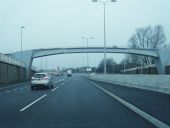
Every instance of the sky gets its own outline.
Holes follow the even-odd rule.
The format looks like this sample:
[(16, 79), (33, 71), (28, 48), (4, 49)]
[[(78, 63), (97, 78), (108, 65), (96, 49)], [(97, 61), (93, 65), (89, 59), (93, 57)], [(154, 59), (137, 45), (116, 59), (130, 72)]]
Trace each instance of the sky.
[[(9, 53), (13, 52), (20, 51), (20, 27), (25, 25), (25, 29), (23, 29), (23, 50), (45, 48), (80, 47), (85, 47), (87, 42), (81, 38), (84, 37), (93, 37), (93, 39), (89, 41), (89, 46), (103, 46), (103, 5), (98, 2), (92, 2), (92, 0), (45, 0), (0, 0), (0, 53)], [(135, 31), (136, 28), (145, 27), (149, 25), (153, 26), (158, 24), (163, 25), (167, 40), (166, 43), (170, 45), (170, 0), (163, 0), (159, 1), (155, 0), (117, 0), (117, 2), (111, 2), (106, 5), (106, 45), (112, 47), (114, 44), (118, 47), (127, 47), (128, 41), (129, 39)], [(86, 54), (70, 54), (66, 55), (57, 55), (34, 59), (33, 64), (34, 67), (41, 68), (41, 59), (42, 61), (42, 68), (51, 68), (55, 69), (59, 66), (60, 67), (80, 67), (86, 65)], [(103, 57), (103, 54), (89, 54), (89, 62), (90, 66), (97, 66)], [(120, 54), (107, 54), (107, 57), (112, 58), (119, 63), (123, 59), (124, 55)]]

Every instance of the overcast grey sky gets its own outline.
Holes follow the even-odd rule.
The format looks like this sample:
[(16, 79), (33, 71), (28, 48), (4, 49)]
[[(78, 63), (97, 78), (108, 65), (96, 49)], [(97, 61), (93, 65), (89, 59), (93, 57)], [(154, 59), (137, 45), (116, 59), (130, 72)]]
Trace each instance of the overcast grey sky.
[[(20, 50), (20, 26), (24, 25), (26, 27), (23, 31), (23, 50), (30, 49), (45, 48), (86, 46), (85, 40), (82, 40), (81, 36), (92, 36), (95, 38), (89, 41), (89, 46), (103, 46), (103, 7), (101, 3), (94, 3), (89, 0), (21, 0), (0, 0), (0, 45), (1, 43), (0, 52), (3, 53), (14, 52)], [(127, 47), (128, 40), (134, 32), (136, 28), (145, 27), (151, 25), (161, 24), (164, 28), (167, 39), (166, 43), (170, 43), (170, 0), (119, 0), (115, 3), (109, 3), (106, 7), (106, 16), (107, 46), (111, 46), (116, 45), (119, 47)], [(62, 67), (67, 66), (83, 66), (83, 57), (84, 59), (84, 66), (86, 63), (86, 54), (73, 54), (71, 55), (60, 55), (47, 57), (43, 58), (43, 64), (44, 66), (46, 61), (48, 68), (55, 68), (58, 66)], [(93, 66), (98, 65), (99, 61), (103, 58), (103, 54), (89, 54), (90, 64)], [(113, 58), (119, 62), (123, 56), (118, 54), (109, 54), (108, 56)], [(36, 59), (33, 64), (36, 67), (40, 68), (40, 59)]]

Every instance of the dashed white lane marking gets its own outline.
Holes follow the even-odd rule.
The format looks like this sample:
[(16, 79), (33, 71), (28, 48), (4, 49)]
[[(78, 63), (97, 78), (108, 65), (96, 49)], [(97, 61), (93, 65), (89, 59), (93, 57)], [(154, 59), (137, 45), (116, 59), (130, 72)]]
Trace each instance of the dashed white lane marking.
[(54, 84), (58, 83), (62, 81), (64, 81), (64, 79), (62, 79), (60, 80), (55, 82)]
[(91, 81), (89, 81), (89, 82), (101, 90), (105, 93), (107, 94), (119, 102), (123, 105), (131, 110), (137, 114), (142, 117), (146, 120), (151, 123), (158, 128), (170, 128), (167, 124), (164, 123), (152, 116), (148, 114), (140, 109), (124, 100), (112, 93), (103, 88)]
[(21, 90), (24, 88), (19, 88)]
[(19, 89), (15, 89), (12, 91), (17, 91)]
[(63, 83), (60, 85), (64, 85), (64, 83)]
[(11, 91), (6, 91), (3, 93), (9, 93)]
[(47, 94), (45, 94), (39, 98), (28, 105), (20, 110), (20, 112), (24, 111), (25, 110), (37, 102), (43, 98), (47, 96)]
[(61, 86), (58, 86), (52, 90), (50, 91), (54, 91), (60, 87)]

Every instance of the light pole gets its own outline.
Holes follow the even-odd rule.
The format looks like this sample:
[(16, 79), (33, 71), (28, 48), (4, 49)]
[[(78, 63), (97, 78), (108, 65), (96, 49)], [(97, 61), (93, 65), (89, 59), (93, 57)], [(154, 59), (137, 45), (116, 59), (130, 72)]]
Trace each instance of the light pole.
[[(90, 39), (93, 39), (93, 37), (88, 38), (90, 37), (82, 37), (82, 39), (85, 39), (87, 44), (87, 49), (88, 47), (88, 43)], [(87, 55), (87, 69), (89, 67), (89, 63), (88, 52)]]
[(41, 73), (42, 71), (42, 56), (41, 58)]
[(143, 57), (141, 55), (141, 75), (143, 72), (142, 70), (143, 66)]
[[(21, 42), (20, 46), (21, 50), (21, 54), (20, 59), (22, 64), (22, 49), (23, 51), (22, 44), (22, 30), (26, 27), (24, 26), (19, 27), (21, 28)], [(23, 73), (22, 75), (23, 70), (22, 72), (22, 65), (21, 68), (21, 72), (20, 73), (21, 77), (20, 77), (22, 81), (23, 75), (22, 77)]]
[(126, 69), (125, 64), (125, 58), (123, 59), (124, 63), (124, 76), (125, 74), (125, 67)]
[(106, 1), (105, 1), (91, 0), (93, 1), (91, 2), (99, 2), (103, 4), (104, 10), (104, 74), (108, 73), (105, 71), (107, 71), (106, 66), (106, 31), (105, 18), (105, 7), (107, 3), (112, 2), (116, 2), (116, 0)]

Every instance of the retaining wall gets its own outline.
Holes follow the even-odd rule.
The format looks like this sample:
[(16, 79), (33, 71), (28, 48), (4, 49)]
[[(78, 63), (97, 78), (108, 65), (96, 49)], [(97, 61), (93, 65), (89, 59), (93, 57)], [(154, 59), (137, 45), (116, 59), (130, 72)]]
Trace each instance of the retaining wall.
[[(22, 67), (22, 72), (21, 71), (21, 67), (14, 65), (2, 62), (0, 62), (0, 84), (4, 84), (15, 83), (25, 81), (26, 77), (26, 71), (24, 67)], [(22, 73), (22, 77), (21, 78), (21, 73)]]

